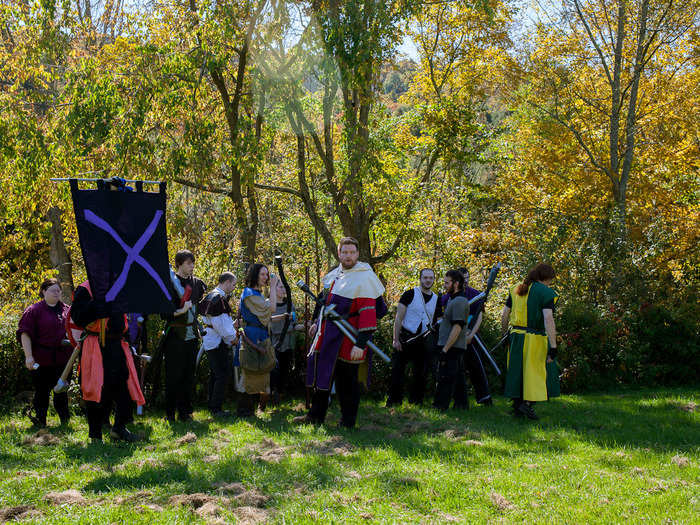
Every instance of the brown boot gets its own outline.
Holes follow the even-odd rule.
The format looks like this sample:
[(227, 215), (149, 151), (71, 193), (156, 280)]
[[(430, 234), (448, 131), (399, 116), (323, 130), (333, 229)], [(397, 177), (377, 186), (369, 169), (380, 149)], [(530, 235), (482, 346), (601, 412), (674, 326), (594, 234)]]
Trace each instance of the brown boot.
[(262, 393), (260, 394), (259, 405), (259, 411), (264, 412), (267, 406), (268, 402), (270, 398), (270, 394), (268, 393)]

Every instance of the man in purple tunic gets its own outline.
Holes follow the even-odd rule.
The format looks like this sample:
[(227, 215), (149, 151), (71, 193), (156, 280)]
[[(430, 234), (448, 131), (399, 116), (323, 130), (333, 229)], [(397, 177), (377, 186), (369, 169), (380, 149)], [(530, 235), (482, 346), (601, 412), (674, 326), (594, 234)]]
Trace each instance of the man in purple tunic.
[(358, 377), (362, 371), (361, 365), (369, 365), (367, 345), (377, 325), (377, 320), (388, 311), (383, 299), (384, 287), (369, 265), (359, 261), (359, 242), (353, 238), (345, 237), (339, 241), (338, 254), (341, 264), (324, 277), (324, 287), (328, 289), (324, 309), (334, 304), (337, 313), (346, 318), (359, 333), (355, 344), (342, 334), (334, 323), (323, 318), (323, 311), (311, 329), (315, 335), (307, 362), (307, 386), (315, 388), (309, 413), (293, 420), (298, 423), (323, 423), (328, 409), (328, 393), (334, 380), (341, 411), (341, 425), (351, 429), (355, 425), (359, 404), (360, 389)]

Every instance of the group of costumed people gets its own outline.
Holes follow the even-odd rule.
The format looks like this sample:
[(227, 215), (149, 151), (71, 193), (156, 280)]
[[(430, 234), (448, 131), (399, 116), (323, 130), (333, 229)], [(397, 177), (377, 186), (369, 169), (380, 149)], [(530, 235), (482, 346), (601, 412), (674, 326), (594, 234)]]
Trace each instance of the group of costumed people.
[[(240, 393), (235, 415), (248, 418), (285, 388), (290, 376), (294, 330), (307, 330), (312, 340), (307, 356), (306, 385), (311, 393), (307, 414), (294, 418), (295, 423), (324, 424), (333, 391), (340, 407), (340, 425), (349, 429), (356, 425), (362, 385), (368, 381), (373, 354), (369, 347), (378, 320), (387, 313), (382, 282), (367, 263), (359, 261), (359, 242), (346, 236), (338, 244), (339, 265), (325, 276), (312, 321), (306, 325), (297, 322), (288, 287), (262, 263), (249, 266), (236, 317), (229, 301), (237, 283), (233, 272), (222, 273), (214, 290), (208, 293), (203, 282), (194, 276), (195, 256), (187, 250), (177, 252), (173, 276), (175, 312), (165, 316), (166, 324), (161, 343), (165, 364), (166, 420), (191, 421), (193, 412), (192, 397), (199, 352), (206, 352), (209, 367), (208, 408), (214, 419), (232, 416), (223, 407), (234, 363), (240, 371), (236, 386)], [(104, 425), (109, 425), (112, 440), (136, 441), (138, 437), (126, 427), (133, 419), (133, 407), (146, 404), (127, 337), (129, 324), (125, 313), (112, 311), (108, 302), (93, 298), (88, 281), (76, 287), (70, 309), (61, 301), (61, 285), (56, 279), (48, 279), (40, 285), (41, 300), (26, 309), (16, 330), (35, 389), (32, 420), (36, 426), (45, 426), (50, 394), (67, 365), (73, 347), (66, 339), (66, 319), (76, 326), (82, 347), (78, 376), (91, 440), (101, 442)], [(408, 402), (422, 404), (430, 373), (435, 377), (434, 408), (468, 408), (466, 376), (470, 376), (477, 403), (488, 406), (493, 404), (483, 360), (474, 342), (483, 317), (483, 302), (476, 299), (480, 292), (468, 286), (468, 272), (464, 268), (445, 272), (443, 296), (432, 292), (436, 273), (431, 269), (420, 270), (419, 285), (401, 294), (394, 321), (392, 367), (387, 407), (402, 404), (407, 365), (414, 375), (408, 389)], [(503, 331), (511, 330), (505, 395), (513, 401), (513, 415), (536, 419), (533, 403), (549, 399), (548, 368), (556, 355), (556, 334), (553, 313), (558, 295), (549, 287), (555, 275), (551, 265), (537, 264), (523, 282), (511, 288), (501, 315)], [(54, 393), (54, 406), (63, 425), (70, 419), (67, 393)], [(351, 326), (352, 334), (342, 327), (339, 318)]]

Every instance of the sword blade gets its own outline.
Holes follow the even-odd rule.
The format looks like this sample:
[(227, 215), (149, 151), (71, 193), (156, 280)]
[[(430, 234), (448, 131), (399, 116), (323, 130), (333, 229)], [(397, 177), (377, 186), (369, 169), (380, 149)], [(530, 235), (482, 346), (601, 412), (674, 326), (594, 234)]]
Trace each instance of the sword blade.
[(494, 369), (498, 376), (502, 374), (500, 369), (491, 355), (485, 346), (480, 336), (477, 333), (474, 337), (474, 341), (476, 342), (478, 347)]

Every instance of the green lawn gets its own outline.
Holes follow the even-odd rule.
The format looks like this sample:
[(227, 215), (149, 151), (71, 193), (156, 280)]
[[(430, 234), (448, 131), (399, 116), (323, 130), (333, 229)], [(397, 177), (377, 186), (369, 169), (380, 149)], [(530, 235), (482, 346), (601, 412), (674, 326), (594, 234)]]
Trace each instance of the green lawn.
[(585, 523), (700, 523), (700, 436), (699, 391), (667, 390), (563, 397), (537, 406), (541, 421), (531, 422), (510, 418), (505, 400), (499, 398), (493, 408), (473, 407), (470, 411), (439, 414), (428, 408), (405, 407), (390, 412), (375, 401), (365, 401), (360, 408), (360, 429), (348, 431), (337, 429), (337, 405), (332, 408), (327, 427), (295, 426), (289, 422), (302, 408), (292, 402), (249, 421), (213, 422), (203, 411), (195, 413), (195, 423), (170, 426), (158, 414), (139, 419), (133, 428), (147, 439), (138, 445), (111, 444), (86, 445), (87, 427), (82, 417), (74, 417), (70, 430), (58, 430), (56, 418), (51, 420), (50, 435), (37, 438), (49, 444), (30, 444), (29, 424), (17, 411), (0, 417), (0, 521), (14, 515), (31, 523), (254, 523), (479, 523), (490, 522)]

